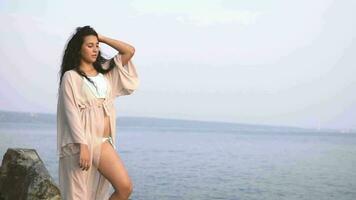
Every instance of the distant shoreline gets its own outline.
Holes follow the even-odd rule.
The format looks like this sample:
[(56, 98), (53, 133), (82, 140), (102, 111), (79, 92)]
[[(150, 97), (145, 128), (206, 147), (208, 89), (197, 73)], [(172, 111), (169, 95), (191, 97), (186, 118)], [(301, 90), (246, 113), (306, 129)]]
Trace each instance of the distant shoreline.
[[(175, 119), (151, 117), (118, 117), (116, 120), (118, 125), (122, 127), (144, 128), (157, 127), (178, 129), (181, 128), (185, 130), (191, 128), (197, 131), (201, 130), (206, 131), (226, 131), (230, 132), (238, 131), (249, 132), (249, 130), (253, 130), (253, 132), (300, 132), (323, 133), (337, 133), (356, 134), (356, 130), (347, 130), (349, 131), (334, 129), (320, 129), (304, 128), (289, 126), (282, 126), (264, 125), (252, 124), (234, 123), (228, 122), (206, 121), (197, 120)], [(29, 124), (38, 123), (51, 127), (55, 125), (56, 121), (56, 114), (43, 113), (23, 112), (4, 111), (0, 111), (0, 124), (4, 125), (10, 123), (10, 124), (15, 123)]]

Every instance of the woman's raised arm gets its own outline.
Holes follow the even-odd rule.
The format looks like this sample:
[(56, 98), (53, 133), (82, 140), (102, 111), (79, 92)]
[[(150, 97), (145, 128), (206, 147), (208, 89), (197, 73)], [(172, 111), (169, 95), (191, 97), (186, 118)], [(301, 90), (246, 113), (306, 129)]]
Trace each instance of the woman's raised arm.
[(128, 95), (132, 93), (137, 89), (139, 85), (139, 81), (138, 74), (136, 68), (131, 59), (134, 54), (135, 50), (132, 46), (124, 42), (99, 35), (100, 41), (104, 42), (118, 51), (118, 52), (114, 57), (107, 61), (102, 65), (104, 69), (108, 69), (110, 62), (113, 62), (115, 66), (112, 70), (105, 74), (109, 81), (112, 87), (113, 95), (115, 97), (121, 96)]
[(115, 39), (110, 38), (102, 35), (98, 34), (98, 38), (99, 42), (102, 42), (110, 46), (118, 51), (121, 55), (121, 61), (124, 66), (125, 66), (134, 54), (135, 52), (135, 48), (132, 46), (122, 41)]

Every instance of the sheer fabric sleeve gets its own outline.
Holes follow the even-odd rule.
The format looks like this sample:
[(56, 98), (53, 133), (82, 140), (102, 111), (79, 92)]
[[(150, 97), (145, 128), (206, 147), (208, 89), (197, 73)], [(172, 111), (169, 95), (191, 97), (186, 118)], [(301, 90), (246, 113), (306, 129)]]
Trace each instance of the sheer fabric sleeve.
[(139, 79), (138, 74), (136, 70), (136, 66), (134, 64), (131, 58), (125, 66), (123, 66), (120, 53), (117, 53), (115, 56), (105, 63), (104, 62), (103, 66), (106, 70), (109, 66), (110, 61), (113, 59), (115, 64), (115, 67), (109, 72), (106, 75), (111, 85), (112, 90), (114, 97), (129, 95), (135, 91), (138, 87), (140, 82)]
[(74, 91), (72, 85), (70, 73), (66, 72), (63, 76), (62, 81), (60, 88), (59, 98), (60, 100), (64, 125), (67, 126), (65, 130), (69, 130), (69, 134), (72, 138), (74, 142), (72, 143), (77, 143), (88, 144), (85, 138), (84, 131), (84, 127), (80, 118), (80, 112), (79, 108), (76, 103), (75, 98)]

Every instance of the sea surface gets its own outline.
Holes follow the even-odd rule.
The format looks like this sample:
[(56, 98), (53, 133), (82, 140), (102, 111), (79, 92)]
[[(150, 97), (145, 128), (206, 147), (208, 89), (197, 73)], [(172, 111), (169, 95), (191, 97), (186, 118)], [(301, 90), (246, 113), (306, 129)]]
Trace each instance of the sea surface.
[[(209, 200), (213, 199), (246, 200), (356, 200), (356, 134), (344, 133), (303, 132), (273, 129), (266, 131), (252, 127), (233, 130), (212, 124), (206, 128), (200, 128), (200, 124), (185, 126), (172, 124), (161, 126), (159, 122), (152, 126), (144, 123), (138, 127), (133, 123), (128, 126), (117, 126), (117, 151), (123, 160), (134, 185), (134, 189), (130, 199), (137, 200)], [(0, 160), (8, 148), (32, 148), (36, 149), (56, 183), (58, 184), (58, 159), (56, 155), (56, 130), (55, 124), (34, 123), (0, 123)]]

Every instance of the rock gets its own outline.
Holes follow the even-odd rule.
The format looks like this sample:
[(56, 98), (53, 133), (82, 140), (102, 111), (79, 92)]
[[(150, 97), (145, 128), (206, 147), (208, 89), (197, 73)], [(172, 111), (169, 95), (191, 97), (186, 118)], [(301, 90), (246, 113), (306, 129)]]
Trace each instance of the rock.
[(59, 189), (53, 180), (48, 171), (45, 167), (43, 162), (37, 153), (35, 149), (9, 148), (3, 157), (2, 164), (0, 168), (0, 200), (60, 200), (61, 198)]

